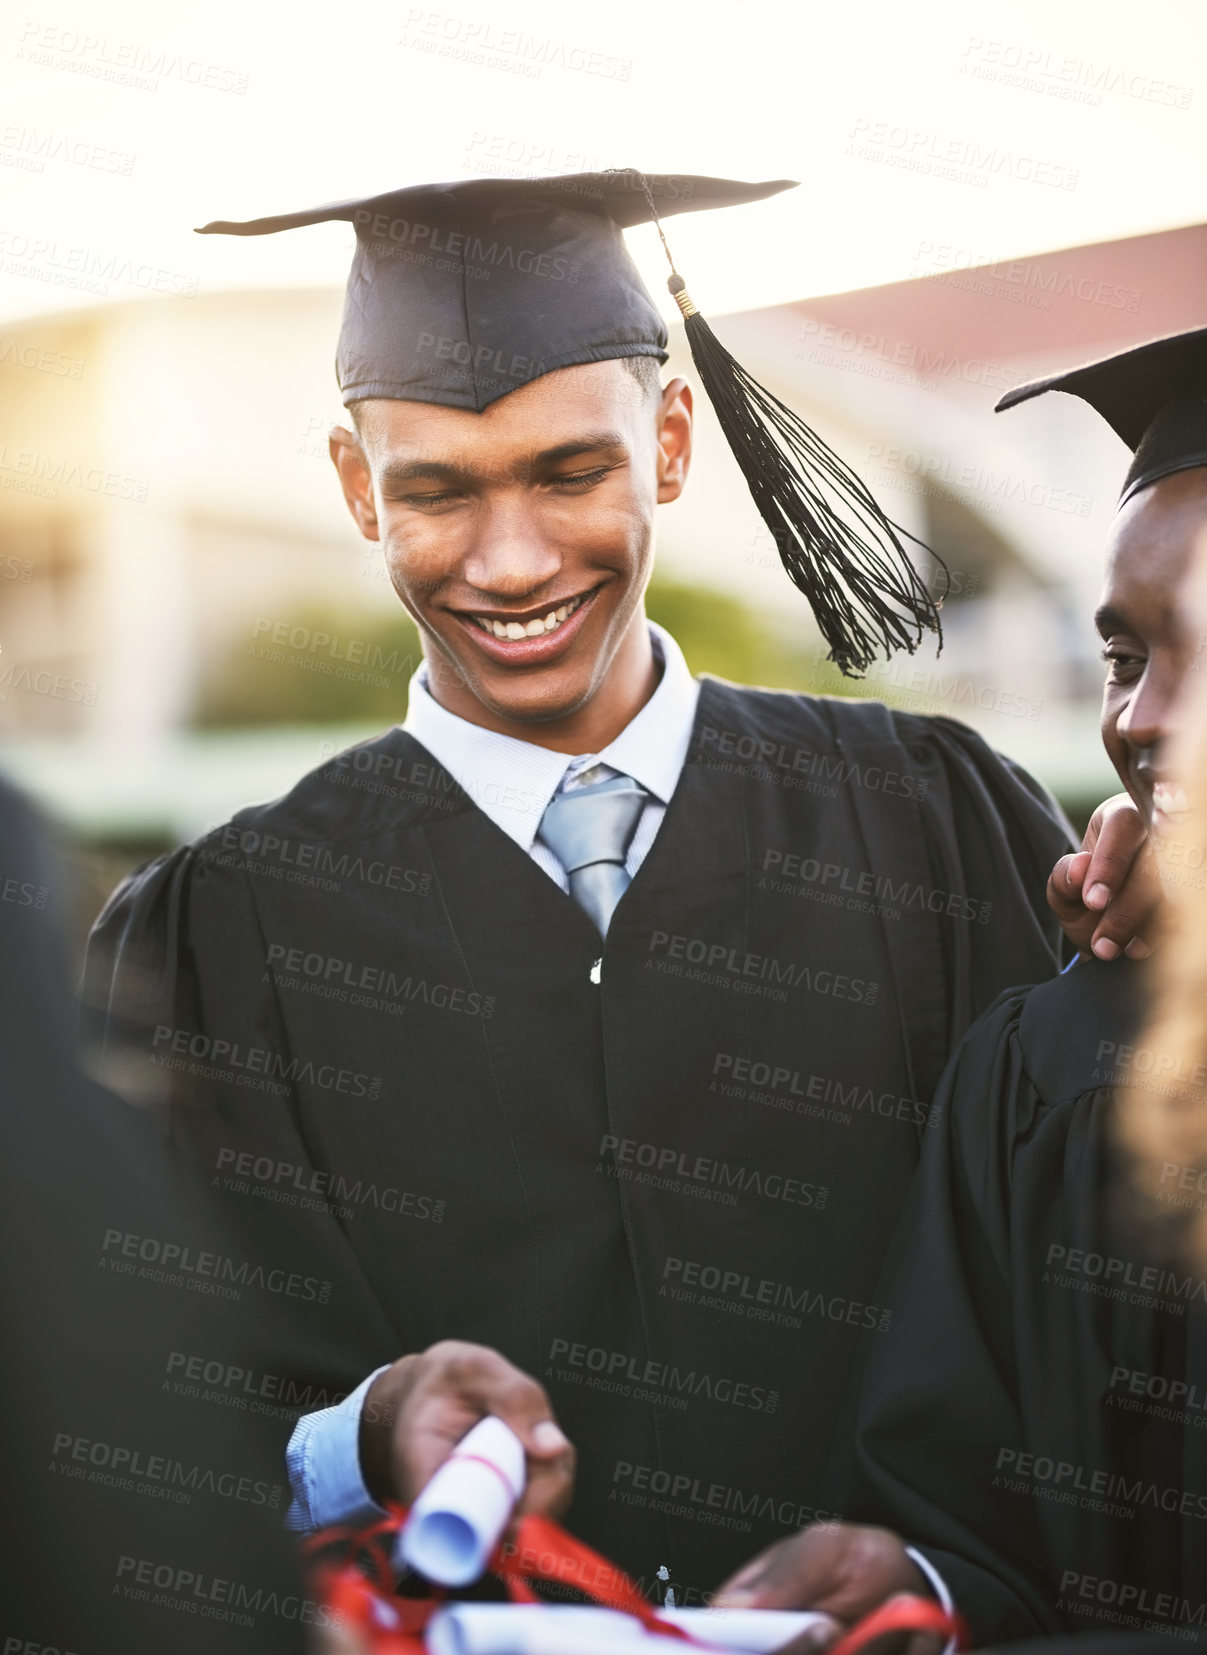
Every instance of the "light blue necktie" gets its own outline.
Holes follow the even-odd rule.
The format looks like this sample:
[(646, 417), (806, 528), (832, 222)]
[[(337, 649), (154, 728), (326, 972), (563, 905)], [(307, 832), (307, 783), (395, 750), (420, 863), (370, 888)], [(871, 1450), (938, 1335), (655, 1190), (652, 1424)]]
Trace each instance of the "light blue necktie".
[(617, 775), (556, 794), (546, 809), (536, 837), (553, 852), (568, 875), (570, 897), (583, 908), (605, 937), (613, 913), (630, 880), (624, 863), (649, 793), (628, 775)]

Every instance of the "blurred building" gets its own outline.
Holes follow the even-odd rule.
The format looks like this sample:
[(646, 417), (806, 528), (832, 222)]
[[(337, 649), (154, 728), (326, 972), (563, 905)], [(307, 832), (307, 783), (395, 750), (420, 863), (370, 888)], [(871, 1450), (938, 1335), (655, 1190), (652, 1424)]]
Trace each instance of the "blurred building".
[[(0, 759), (88, 835), (186, 836), (250, 798), (269, 796), (319, 759), (326, 733), (312, 728), (199, 732), (199, 713), (218, 703), (233, 654), (334, 677), (375, 672), (402, 709), (412, 656), (382, 645), (379, 625), (398, 611), (375, 548), (362, 543), (347, 516), (326, 451), (327, 427), (343, 418), (331, 370), (341, 295), (328, 289), (142, 300), (0, 333)], [(940, 552), (950, 568), (946, 647), (875, 669), (863, 689), (907, 707), (961, 716), (1071, 797), (1108, 785), (1094, 730), (1100, 671), (1090, 617), (1125, 453), (1117, 440), (1081, 405), (1056, 397), (995, 418), (996, 397), (1023, 378), (1204, 321), (1207, 227), (1196, 227), (979, 267), (960, 248), (923, 248), (914, 280), (725, 318), (715, 325), (729, 348), (863, 473), (885, 510)], [(660, 563), (672, 575), (730, 591), (817, 662), (818, 640), (804, 603), (793, 594), (710, 414), (702, 409), (691, 487), (660, 519)], [(669, 371), (692, 372), (679, 333)]]

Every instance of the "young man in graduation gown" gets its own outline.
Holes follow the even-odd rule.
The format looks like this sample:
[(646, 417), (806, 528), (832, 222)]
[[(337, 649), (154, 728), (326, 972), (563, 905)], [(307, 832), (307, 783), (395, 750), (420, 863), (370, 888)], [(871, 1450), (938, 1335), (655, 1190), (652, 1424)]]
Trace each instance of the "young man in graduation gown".
[[(1205, 1099), (1201, 1076), (1179, 1075), (1135, 1038), (1144, 1016), (1145, 964), (1088, 961), (1036, 987), (1010, 990), (968, 1033), (940, 1085), (916, 1183), (881, 1292), (893, 1318), (888, 1334), (870, 1343), (857, 1402), (857, 1432), (830, 1491), (846, 1516), (883, 1529), (833, 1527), (797, 1539), (760, 1559), (733, 1584), (733, 1599), (771, 1606), (805, 1602), (853, 1618), (910, 1579), (904, 1543), (913, 1542), (940, 1572), (979, 1645), (1045, 1633), (1146, 1631), (1195, 1640), (1207, 1634), (1207, 1280), (1179, 1253), (1180, 1236), (1135, 1198), (1112, 1110), (1118, 1087), (1140, 1100), (1176, 1084)], [(1145, 346), (1008, 394), (1003, 408), (1055, 388), (1086, 398), (1135, 451), (1109, 541), (1104, 589), (1095, 620), (1104, 645), (1103, 740), (1121, 779), (1178, 868), (1180, 791), (1167, 766), (1171, 709), (1201, 646), (1178, 594), (1207, 526), (1207, 328)], [(1168, 1193), (1191, 1208), (1197, 1170), (1170, 1166)]]
[[(1060, 937), (1042, 890), (1068, 830), (1042, 788), (959, 723), (854, 703), (692, 681), (675, 641), (644, 618), (655, 507), (679, 496), (690, 463), (692, 391), (682, 379), (657, 384), (667, 333), (624, 248), (621, 227), (646, 218), (757, 199), (785, 186), (595, 174), (584, 178), (451, 184), (221, 229), (253, 234), (339, 217), (359, 231), (336, 367), (356, 429), (332, 434), (332, 454), (357, 527), (381, 545), (395, 589), (420, 628), (424, 652), (403, 725), (322, 765), (290, 791), (132, 875), (98, 920), (86, 975), (89, 1030), (127, 1086), (155, 1081), (251, 1256), (292, 1252), (331, 1284), (325, 1305), (298, 1300), (288, 1349), (265, 1352), (264, 1367), (343, 1404), (302, 1419), (288, 1454), (298, 1527), (371, 1517), (388, 1496), (407, 1498), (477, 1417), (493, 1411), (513, 1422), (529, 1449), (530, 1503), (562, 1509), (577, 1449), (573, 1529), (647, 1582), (661, 1564), (696, 1598), (762, 1544), (825, 1515), (820, 1480), (861, 1330), (890, 1327), (873, 1287), (929, 1121), (927, 1102), (954, 1041), (1005, 986), (1056, 972)], [(839, 659), (856, 655), (841, 605), (815, 569), (813, 589)], [(1132, 933), (1073, 895), (1083, 936), (1116, 953)], [(888, 604), (866, 579), (860, 588), (882, 620)]]

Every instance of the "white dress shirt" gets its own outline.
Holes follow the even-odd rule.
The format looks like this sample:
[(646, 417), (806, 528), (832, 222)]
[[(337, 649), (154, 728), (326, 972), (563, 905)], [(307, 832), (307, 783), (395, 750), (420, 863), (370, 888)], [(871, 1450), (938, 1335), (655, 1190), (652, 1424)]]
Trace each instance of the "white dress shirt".
[[(654, 623), (648, 623), (655, 655), (662, 663), (662, 675), (653, 695), (613, 741), (598, 753), (571, 756), (484, 729), (449, 712), (431, 697), (423, 664), (411, 679), (404, 729), (429, 751), (496, 826), (509, 835), (564, 890), (568, 890), (567, 874), (552, 852), (536, 838), (541, 819), (554, 794), (574, 787), (582, 773), (599, 765), (637, 780), (649, 793), (626, 857), (626, 870), (632, 878), (648, 853), (680, 777), (691, 738), (699, 690), (675, 641)], [(385, 1514), (371, 1499), (361, 1476), (358, 1448), (359, 1419), (365, 1393), (382, 1368), (372, 1373), (338, 1405), (300, 1418), (287, 1448), (287, 1467), (293, 1498), (287, 1526), (306, 1532), (336, 1524), (366, 1523)]]
[(568, 890), (567, 874), (551, 851), (535, 839), (542, 817), (554, 794), (573, 787), (581, 773), (599, 764), (633, 778), (650, 793), (626, 857), (626, 870), (632, 878), (648, 852), (680, 776), (690, 742), (699, 690), (674, 639), (658, 626), (648, 622), (655, 655), (663, 664), (662, 676), (653, 695), (615, 739), (598, 753), (571, 756), (474, 725), (441, 707), (427, 688), (426, 666), (421, 666), (411, 680), (407, 715), (402, 728), (422, 744), (452, 776), (484, 813), (519, 845), (564, 890)]

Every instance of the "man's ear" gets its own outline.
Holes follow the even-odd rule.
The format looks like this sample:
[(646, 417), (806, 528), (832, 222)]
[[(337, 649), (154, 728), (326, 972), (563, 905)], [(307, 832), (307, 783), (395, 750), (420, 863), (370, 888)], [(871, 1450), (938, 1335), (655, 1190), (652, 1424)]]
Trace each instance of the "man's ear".
[(693, 400), (691, 388), (683, 378), (679, 377), (672, 380), (663, 390), (658, 417), (658, 503), (667, 503), (678, 498), (684, 487), (690, 465), (692, 446), (692, 422)]
[(371, 541), (380, 541), (380, 536), (369, 463), (360, 439), (354, 432), (336, 425), (329, 433), (329, 452), (338, 474), (347, 506), (362, 536)]

